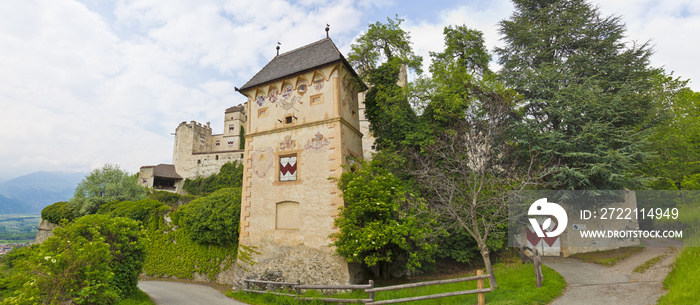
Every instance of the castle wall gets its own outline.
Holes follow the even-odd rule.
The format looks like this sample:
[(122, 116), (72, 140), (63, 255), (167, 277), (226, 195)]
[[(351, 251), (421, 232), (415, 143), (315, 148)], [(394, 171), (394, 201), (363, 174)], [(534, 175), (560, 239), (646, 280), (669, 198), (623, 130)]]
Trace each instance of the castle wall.
[[(240, 147), (239, 131), (242, 123), (239, 113), (229, 114), (226, 119), (235, 116), (237, 120), (224, 120), (230, 122), (234, 122), (238, 124), (233, 132), (225, 132), (224, 134), (212, 135), (212, 129), (207, 125), (203, 125), (194, 121), (189, 123), (183, 122), (177, 127), (176, 131), (173, 158), (173, 163), (178, 174), (184, 178), (192, 179), (200, 176), (205, 177), (218, 173), (222, 165), (228, 162), (237, 161), (241, 161), (243, 157), (243, 151)], [(180, 185), (177, 189), (181, 189)]]

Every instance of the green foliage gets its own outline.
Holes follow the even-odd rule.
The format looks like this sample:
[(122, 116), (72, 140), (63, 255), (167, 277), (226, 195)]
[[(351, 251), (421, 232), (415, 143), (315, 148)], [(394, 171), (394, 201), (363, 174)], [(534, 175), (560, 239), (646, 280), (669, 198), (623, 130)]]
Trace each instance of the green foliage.
[[(691, 182), (694, 175), (700, 174), (700, 138), (700, 93), (694, 92), (688, 88), (674, 89), (681, 86), (685, 86), (686, 83), (670, 77), (664, 77), (660, 81), (667, 99), (660, 105), (658, 110), (664, 120), (655, 128), (654, 132), (649, 138), (656, 156), (644, 164), (643, 171), (645, 175), (658, 178), (649, 186), (653, 189), (661, 190), (676, 189), (700, 189)], [(684, 179), (686, 186), (682, 186)]]
[(363, 162), (358, 170), (343, 173), (338, 181), (338, 186), (342, 191), (346, 206), (342, 208), (334, 223), (339, 228), (339, 232), (332, 235), (336, 252), (350, 262), (358, 262), (370, 266), (380, 264), (385, 277), (389, 264), (405, 264), (406, 268), (413, 270), (421, 266), (421, 262), (432, 261), (437, 247), (429, 239), (432, 233), (433, 218), (425, 212), (424, 202), (420, 198), (416, 198), (404, 184), (392, 174), (381, 168)]
[(371, 71), (382, 64), (383, 60), (390, 62), (394, 61), (398, 65), (405, 65), (420, 73), (422, 58), (414, 54), (411, 47), (410, 34), (399, 27), (404, 20), (397, 17), (394, 19), (387, 18), (387, 23), (376, 22), (375, 24), (370, 24), (367, 31), (358, 38), (351, 46), (351, 51), (348, 55), (348, 60), (358, 73), (364, 78), (366, 73)]
[(102, 168), (94, 170), (79, 183), (76, 189), (74, 196), (70, 202), (81, 215), (94, 214), (102, 204), (117, 200), (137, 200), (144, 199), (147, 194), (147, 189), (137, 184), (138, 177), (121, 170), (118, 165), (106, 164)]
[(516, 10), (509, 20), (500, 21), (500, 30), (505, 46), (496, 50), (502, 69), (500, 73), (505, 82), (523, 96), (523, 125), (517, 137), (523, 151), (532, 151), (544, 161), (551, 160), (557, 165), (548, 180), (552, 189), (609, 189), (636, 188), (642, 186), (645, 181), (634, 174), (637, 167), (652, 155), (646, 139), (654, 122), (654, 77), (660, 70), (648, 67), (651, 48), (646, 44), (628, 46), (625, 42), (625, 28), (619, 17), (602, 16), (597, 8), (583, 0), (551, 0), (547, 1), (513, 0)]
[(162, 202), (150, 199), (144, 199), (139, 201), (115, 201), (102, 205), (97, 212), (99, 214), (109, 215), (113, 217), (124, 217), (139, 221), (143, 224), (146, 224), (151, 217), (156, 216), (161, 216), (171, 208)]
[(465, 26), (449, 26), (444, 29), (445, 50), (439, 53), (431, 52), (432, 62), (430, 67), (431, 77), (420, 77), (411, 88), (414, 99), (421, 106), (422, 114), (419, 118), (413, 132), (407, 136), (409, 143), (424, 150), (435, 143), (436, 139), (459, 123), (475, 113), (485, 119), (489, 114), (479, 105), (488, 100), (497, 100), (502, 99), (509, 102), (515, 99), (515, 92), (506, 88), (488, 68), (488, 63), (491, 57), (486, 48), (483, 34), (479, 31), (470, 29)]
[(41, 213), (41, 218), (51, 223), (58, 224), (64, 219), (69, 222), (74, 220), (78, 216), (78, 212), (75, 210), (75, 206), (67, 202), (57, 202), (44, 208)]
[(417, 118), (416, 114), (410, 105), (403, 89), (397, 85), (400, 66), (397, 61), (390, 61), (377, 68), (367, 72), (368, 78), (372, 86), (367, 92), (365, 98), (365, 114), (370, 124), (372, 134), (375, 138), (376, 145), (378, 150), (389, 148), (393, 148), (404, 142), (408, 134), (414, 130), (416, 124)]
[(176, 206), (183, 196), (180, 195), (176, 193), (165, 191), (153, 191), (148, 194), (147, 198), (150, 199), (154, 200), (159, 201), (170, 206)]
[(243, 126), (241, 126), (239, 133), (240, 144), (239, 145), (239, 149), (245, 149), (245, 130)]
[(173, 214), (173, 221), (187, 231), (191, 240), (204, 245), (238, 245), (238, 240), (241, 203), (241, 188), (223, 188), (207, 196), (199, 198), (186, 205), (181, 207)]
[(137, 222), (124, 218), (114, 218), (104, 215), (87, 215), (64, 227), (59, 227), (54, 230), (54, 235), (41, 244), (27, 249), (13, 263), (13, 272), (10, 278), (10, 292), (3, 304), (57, 304), (71, 301), (76, 304), (113, 304), (121, 298), (131, 294), (136, 287), (137, 279), (142, 267), (146, 248), (143, 238), (143, 231)]
[[(438, 257), (443, 258), (448, 258), (461, 263), (469, 263), (476, 259), (480, 259), (478, 244), (470, 234), (461, 228), (457, 227), (443, 238), (438, 248)], [(485, 243), (491, 253), (495, 253), (505, 248), (508, 236), (504, 233), (508, 231), (504, 224), (503, 227), (498, 229)]]
[(222, 166), (218, 174), (212, 175), (206, 178), (198, 177), (194, 179), (186, 179), (183, 187), (186, 192), (192, 195), (204, 195), (212, 193), (222, 188), (240, 187), (242, 186), (243, 172), (243, 164), (237, 161), (229, 162)]
[(122, 300), (118, 303), (115, 305), (155, 305), (155, 304), (146, 293), (137, 288), (135, 292), (133, 294)]
[(218, 246), (214, 245), (203, 245), (191, 240), (185, 228), (174, 230), (164, 222), (161, 217), (151, 219), (148, 225), (146, 234), (149, 241), (147, 248), (147, 255), (142, 272), (149, 276), (168, 277), (175, 277), (185, 279), (194, 279), (195, 272), (207, 276), (214, 281), (219, 273), (230, 268), (236, 259), (237, 245)]
[(700, 300), (700, 290), (697, 288), (700, 283), (700, 277), (697, 276), (697, 271), (700, 270), (700, 247), (687, 247), (683, 249), (674, 262), (672, 270), (663, 282), (664, 289), (668, 290), (668, 293), (661, 297), (658, 302), (659, 305), (684, 304), (697, 304)]

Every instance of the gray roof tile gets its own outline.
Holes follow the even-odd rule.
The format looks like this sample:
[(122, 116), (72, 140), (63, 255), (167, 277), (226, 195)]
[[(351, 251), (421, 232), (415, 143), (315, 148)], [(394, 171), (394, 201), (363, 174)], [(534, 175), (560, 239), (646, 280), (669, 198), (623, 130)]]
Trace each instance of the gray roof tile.
[(355, 72), (340, 52), (330, 38), (325, 38), (316, 42), (276, 56), (262, 69), (238, 90), (242, 91), (256, 86), (261, 85), (295, 74), (303, 73), (332, 63), (343, 62), (356, 76)]

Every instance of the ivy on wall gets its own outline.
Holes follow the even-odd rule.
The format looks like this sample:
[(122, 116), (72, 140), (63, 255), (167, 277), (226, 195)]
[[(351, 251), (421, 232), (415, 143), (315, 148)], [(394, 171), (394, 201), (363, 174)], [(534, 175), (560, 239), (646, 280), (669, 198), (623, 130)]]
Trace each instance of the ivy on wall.
[(198, 244), (189, 238), (185, 228), (174, 230), (165, 223), (161, 217), (153, 217), (148, 225), (146, 234), (149, 241), (147, 247), (147, 254), (143, 270), (146, 275), (161, 277), (175, 277), (185, 279), (194, 279), (194, 273), (205, 274), (212, 282), (219, 273), (228, 269), (236, 261), (237, 245), (219, 246)]

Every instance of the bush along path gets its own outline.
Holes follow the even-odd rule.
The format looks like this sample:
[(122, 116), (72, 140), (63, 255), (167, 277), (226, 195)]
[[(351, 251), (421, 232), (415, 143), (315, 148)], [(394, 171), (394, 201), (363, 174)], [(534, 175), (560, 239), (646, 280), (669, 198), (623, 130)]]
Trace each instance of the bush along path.
[(672, 268), (673, 264), (682, 244), (666, 241), (644, 240), (646, 247), (640, 251), (623, 260), (618, 261), (615, 265), (609, 266), (581, 261), (575, 258), (543, 257), (543, 263), (564, 276), (568, 285), (563, 295), (552, 303), (552, 305), (605, 304), (626, 304), (653, 305), (665, 293), (662, 283)]

